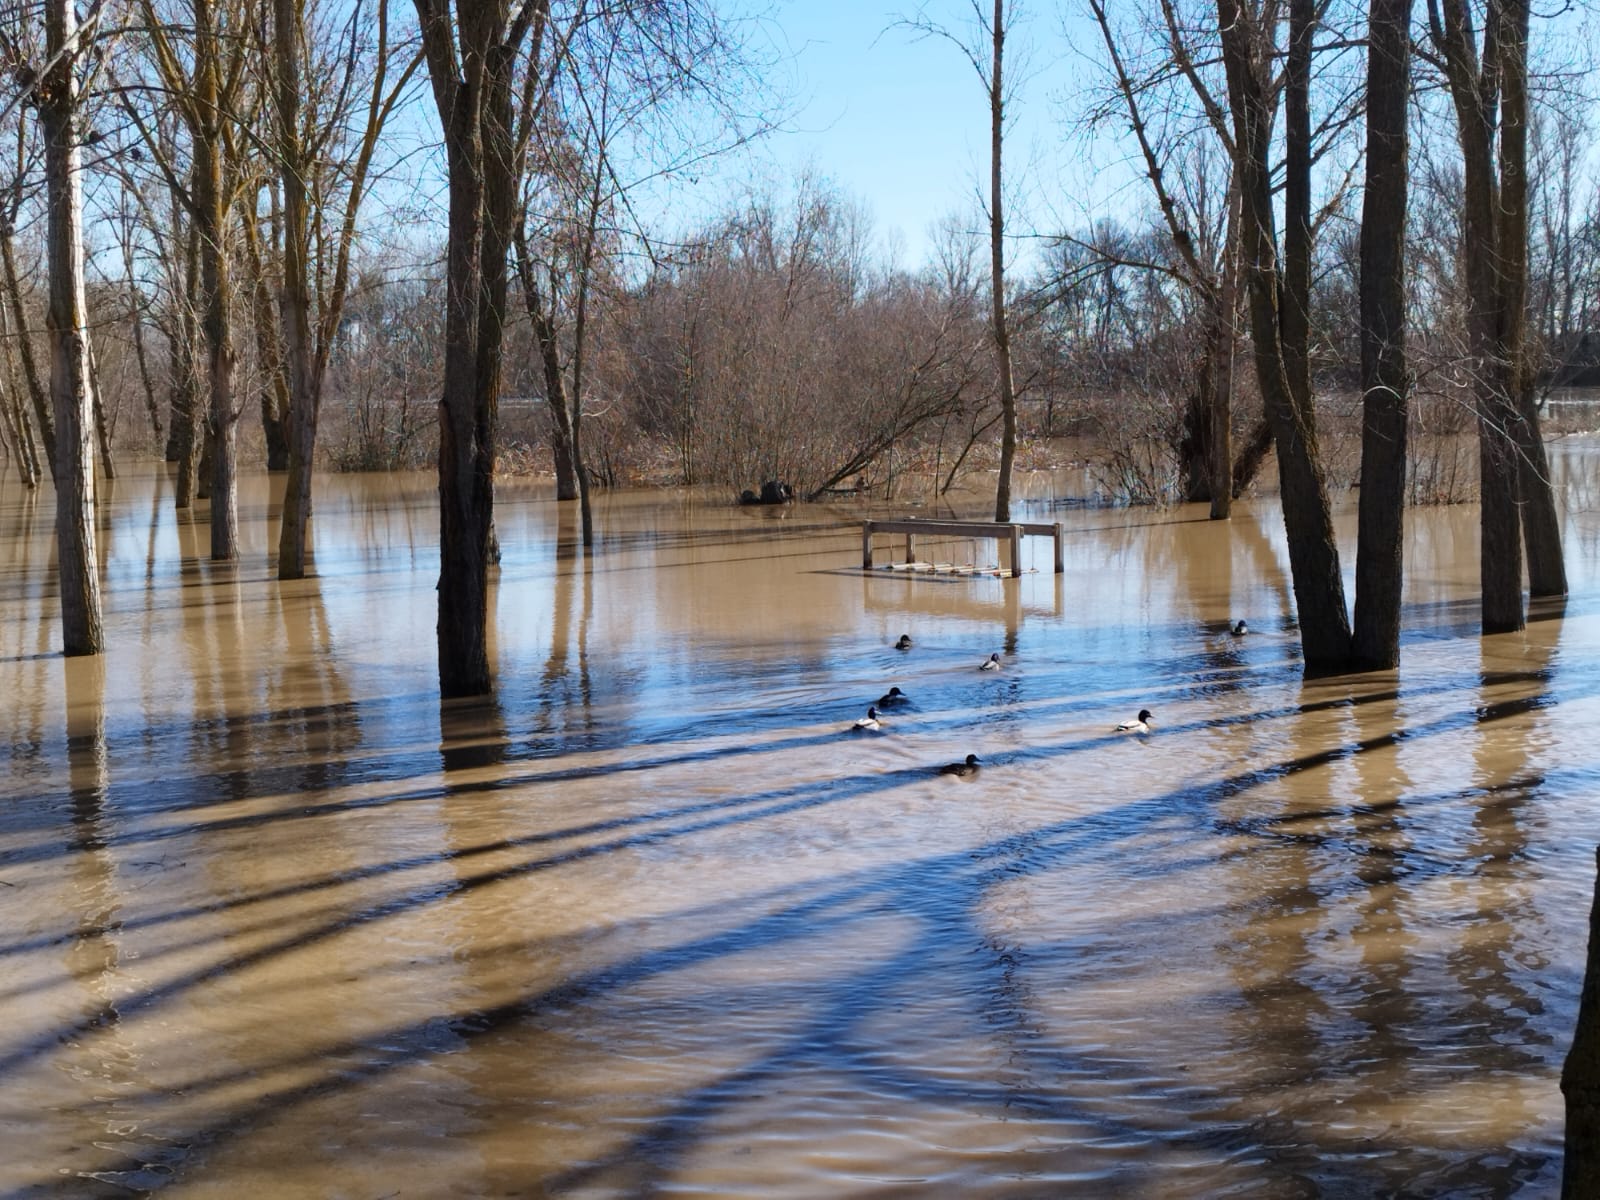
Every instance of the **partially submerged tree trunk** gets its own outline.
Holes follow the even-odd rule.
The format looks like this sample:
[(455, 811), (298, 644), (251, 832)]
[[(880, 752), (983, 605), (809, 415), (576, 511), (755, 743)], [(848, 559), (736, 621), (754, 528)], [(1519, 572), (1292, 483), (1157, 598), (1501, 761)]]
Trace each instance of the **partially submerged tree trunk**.
[(1241, 258), (1245, 266), (1257, 378), (1277, 449), (1280, 489), (1306, 672), (1313, 674), (1344, 670), (1350, 663), (1351, 637), (1339, 560), (1317, 442), (1308, 371), (1309, 203), (1309, 126), (1307, 101), (1312, 0), (1292, 0), (1289, 60), (1285, 78), (1287, 165), (1285, 182), (1286, 230), (1285, 270), (1280, 282), (1274, 225), (1272, 183), (1269, 158), (1273, 121), (1271, 32), (1246, 0), (1218, 0), (1218, 12), (1233, 121), (1241, 202)]
[(1501, 173), (1498, 243), (1504, 268), (1502, 303), (1511, 368), (1511, 403), (1517, 416), (1512, 427), (1518, 452), (1518, 489), (1530, 593), (1536, 597), (1566, 596), (1567, 586), (1559, 518), (1535, 397), (1536, 363), (1528, 345), (1527, 326), (1529, 186), (1526, 154), (1530, 120), (1527, 71), (1530, 6), (1526, 0), (1506, 4), (1505, 65), (1502, 84)]
[(141, 15), (155, 50), (153, 58), (189, 134), (194, 166), (185, 189), (167, 159), (167, 149), (135, 107), (125, 106), (178, 201), (188, 211), (198, 254), (203, 310), (199, 319), (205, 342), (208, 401), (206, 408), (202, 470), (207, 469), (211, 504), (210, 557), (221, 562), (237, 558), (236, 431), (239, 413), (234, 394), (236, 359), (232, 338), (232, 268), (227, 242), (233, 151), (227, 132), (244, 75), (242, 63), (247, 41), (225, 18), (226, 8), (211, 0), (191, 0), (193, 53), (181, 53), (168, 41), (168, 26), (155, 10), (154, 0), (140, 0)]
[(47, 68), (36, 92), (45, 142), (48, 203), (49, 310), (48, 323), (51, 353), (51, 390), (56, 431), (57, 550), (64, 650), (67, 655), (97, 654), (104, 648), (96, 537), (91, 398), (83, 260), (82, 203), (78, 139), (77, 20), (71, 0), (48, 0), (45, 11)]
[(1522, 594), (1524, 531), (1528, 533), (1529, 571), (1537, 595), (1561, 595), (1566, 589), (1558, 520), (1528, 378), (1525, 326), (1527, 283), (1527, 43), (1530, 12), (1527, 0), (1507, 0), (1491, 7), (1484, 19), (1482, 59), (1474, 42), (1472, 12), (1466, 0), (1428, 0), (1431, 37), (1441, 57), (1455, 110), (1463, 163), (1462, 252), (1469, 295), (1470, 363), (1478, 417), (1480, 458), (1482, 627), (1485, 633), (1514, 631), (1526, 623)]
[(445, 362), (440, 408), (439, 468), (441, 565), (437, 635), (441, 696), (450, 697), (484, 694), (492, 689), (487, 643), (488, 572), (493, 556), (493, 503), (498, 401), (506, 294), (507, 252), (515, 193), (511, 131), (511, 79), (518, 50), (532, 22), (545, 20), (547, 2), (526, 4), (512, 20), (507, 0), (460, 0), (453, 14), (447, 0), (415, 0), (431, 85), (444, 132), (449, 188)]
[(167, 461), (177, 465), (173, 503), (178, 510), (191, 508), (199, 490), (197, 477), (202, 448), (201, 396), (198, 355), (199, 329), (192, 301), (199, 289), (199, 245), (197, 229), (191, 219), (185, 243), (185, 293), (180, 299), (175, 319), (174, 343), (169, 352), (169, 398), (170, 412)]
[(1363, 392), (1363, 429), (1353, 652), (1359, 664), (1372, 670), (1396, 667), (1399, 659), (1409, 384), (1406, 359), (1405, 260), (1404, 249), (1407, 206), (1409, 68), (1411, 0), (1372, 0), (1369, 19), (1366, 172), (1360, 242), (1361, 381)]
[(284, 203), (284, 276), (279, 308), (283, 330), (288, 412), (285, 445), (285, 466), (288, 471), (280, 530), (278, 578), (303, 579), (307, 569), (307, 537), (310, 513), (312, 469), (321, 380), (313, 377), (309, 267), (309, 219), (304, 150), (300, 134), (301, 91), (300, 62), (303, 51), (304, 9), (299, 0), (273, 0), (273, 11), (277, 106), (276, 125)]
[[(368, 187), (370, 165), (382, 129), (422, 59), (418, 53), (390, 85), (388, 71), (391, 48), (387, 5), (375, 8), (374, 66), (364, 119), (353, 157), (331, 162), (317, 148), (320, 131), (303, 129), (301, 58), (305, 51), (307, 24), (304, 0), (274, 0), (275, 84), (278, 108), (276, 129), (284, 199), (284, 282), (280, 304), (287, 396), (286, 486), (278, 549), (280, 579), (302, 578), (309, 569), (308, 545), (315, 447), (322, 391), (344, 307), (358, 212)], [(348, 178), (337, 232), (328, 237), (325, 208), (312, 209), (311, 196), (323, 175), (338, 174)], [(357, 75), (357, 39), (352, 38), (342, 61), (342, 85)], [(324, 254), (312, 262), (311, 245), (323, 247)]]

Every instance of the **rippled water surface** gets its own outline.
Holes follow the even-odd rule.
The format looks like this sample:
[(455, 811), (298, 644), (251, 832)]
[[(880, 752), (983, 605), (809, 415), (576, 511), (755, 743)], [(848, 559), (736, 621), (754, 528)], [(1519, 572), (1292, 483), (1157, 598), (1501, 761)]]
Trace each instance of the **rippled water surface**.
[[(428, 476), (319, 479), (314, 580), (280, 585), (271, 569), (280, 483), (245, 481), (240, 564), (209, 564), (207, 528), (176, 514), (160, 467), (117, 480), (102, 519), (108, 652), (95, 661), (62, 659), (51, 568), (52, 503), (0, 480), (0, 681), (11, 752), (0, 788), (0, 1197), (766, 1196), (1545, 1196), (1559, 1187), (1562, 1111), (1557, 1079), (1575, 1017), (1600, 821), (1600, 628), (1595, 600), (1600, 524), (1586, 499), (1590, 451), (1564, 450), (1571, 603), (1515, 636), (1477, 636), (1475, 508), (1411, 515), (1405, 649), (1398, 674), (1302, 682), (1277, 510), (1261, 503), (1218, 525), (1202, 513), (1055, 508), (1041, 476), (1027, 517), (1065, 522), (1067, 573), (1053, 575), (1048, 541), (1029, 542), (1021, 580), (861, 570), (857, 504), (745, 510), (689, 493), (625, 493), (601, 500), (595, 553), (577, 549), (575, 514), (535, 485), (503, 485), (496, 520), (505, 558), (493, 599), (495, 702), (440, 705), (435, 670), (436, 497)], [(875, 736), (848, 727), (892, 684), (913, 699)], [(994, 562), (992, 545), (946, 541), (925, 551), (955, 564)], [(1156, 714), (1148, 739), (1110, 732), (1144, 706)], [(971, 751), (985, 763), (973, 780), (933, 772)]]

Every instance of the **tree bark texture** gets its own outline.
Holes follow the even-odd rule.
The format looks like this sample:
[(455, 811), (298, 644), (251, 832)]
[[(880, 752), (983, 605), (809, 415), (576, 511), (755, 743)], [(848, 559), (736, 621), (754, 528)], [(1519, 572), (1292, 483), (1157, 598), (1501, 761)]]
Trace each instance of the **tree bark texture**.
[(1498, 240), (1501, 250), (1506, 353), (1512, 365), (1510, 406), (1516, 411), (1513, 427), (1518, 453), (1518, 489), (1530, 594), (1539, 597), (1565, 596), (1567, 592), (1559, 514), (1551, 481), (1534, 393), (1535, 364), (1527, 344), (1528, 238), (1529, 218), (1527, 148), (1530, 120), (1527, 71), (1530, 6), (1527, 0), (1504, 2), (1505, 21), (1501, 129), (1501, 197)]
[(526, 5), (510, 23), (506, 0), (459, 3), (454, 15), (444, 0), (415, 0), (432, 89), (443, 127), (449, 178), (445, 365), (440, 407), (439, 467), (441, 564), (437, 637), (441, 695), (447, 698), (488, 693), (492, 688), (487, 642), (488, 573), (493, 557), (493, 506), (498, 400), (507, 281), (507, 254), (516, 189), (511, 131), (511, 79), (521, 39), (545, 5)]
[[(1270, 161), (1273, 108), (1269, 81), (1272, 59), (1270, 36), (1253, 7), (1235, 0), (1218, 0), (1218, 13), (1234, 128), (1241, 206), (1240, 251), (1245, 270), (1257, 378), (1277, 450), (1280, 489), (1306, 672), (1317, 675), (1347, 669), (1351, 657), (1351, 637), (1339, 560), (1315, 432), (1305, 346), (1287, 347), (1291, 332), (1306, 330), (1307, 295), (1283, 297), (1277, 262)], [(1285, 92), (1301, 91), (1307, 84), (1295, 47), (1309, 48), (1309, 31), (1301, 31), (1312, 6), (1305, 0), (1296, 0), (1291, 9), (1290, 57)], [(1286, 182), (1291, 259), (1301, 254), (1309, 214), (1293, 206), (1309, 199), (1308, 181)], [(1294, 113), (1286, 126), (1287, 139), (1309, 138), (1303, 98), (1285, 104)], [(1301, 285), (1309, 281), (1309, 273), (1294, 264), (1288, 273)], [(1290, 154), (1290, 165), (1309, 166), (1309, 154)]]
[(78, 107), (76, 19), (71, 0), (48, 0), (45, 16), (49, 67), (38, 93), (41, 125), (45, 140), (48, 215), (50, 386), (56, 430), (57, 547), (64, 651), (68, 656), (97, 654), (104, 648), (96, 539), (93, 433), (84, 272), (80, 151), (74, 126)]
[(1398, 666), (1403, 572), (1403, 546), (1409, 382), (1407, 374), (1404, 247), (1407, 206), (1409, 61), (1411, 0), (1371, 0), (1369, 14), (1366, 171), (1360, 241), (1361, 380), (1363, 392), (1363, 426), (1354, 635), (1356, 662), (1371, 670)]
[[(1469, 366), (1472, 371), (1479, 437), (1481, 509), (1480, 544), (1481, 618), (1484, 633), (1515, 631), (1524, 627), (1521, 453), (1517, 389), (1523, 372), (1523, 304), (1526, 294), (1526, 60), (1528, 13), (1527, 0), (1510, 0), (1491, 7), (1485, 15), (1482, 60), (1473, 41), (1472, 14), (1467, 0), (1428, 0), (1432, 40), (1442, 56), (1456, 117), (1463, 164), (1462, 253), (1468, 288)], [(1494, 141), (1503, 115), (1505, 121), (1497, 170)], [(1510, 108), (1502, 111), (1508, 89)]]
[(222, 561), (237, 559), (236, 429), (237, 415), (234, 392), (236, 359), (232, 338), (232, 277), (226, 241), (228, 200), (224, 177), (220, 103), (217, 18), (210, 0), (195, 0), (195, 72), (196, 106), (202, 117), (194, 129), (194, 217), (199, 235), (203, 308), (201, 323), (206, 348), (209, 401), (206, 420), (206, 445), (210, 454), (211, 560)]
[(304, 149), (300, 137), (301, 90), (300, 63), (303, 52), (304, 0), (274, 0), (278, 140), (284, 199), (284, 275), (280, 306), (288, 395), (286, 458), (287, 477), (280, 530), (278, 578), (285, 580), (303, 578), (307, 570), (312, 471), (316, 428), (320, 404), (320, 372), (314, 371), (311, 359), (311, 303), (308, 284), (309, 262), (309, 210)]

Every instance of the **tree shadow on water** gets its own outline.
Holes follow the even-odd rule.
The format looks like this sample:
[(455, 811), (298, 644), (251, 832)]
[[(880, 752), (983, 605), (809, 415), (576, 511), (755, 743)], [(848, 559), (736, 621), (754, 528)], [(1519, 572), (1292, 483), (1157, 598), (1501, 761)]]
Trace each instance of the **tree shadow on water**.
[[(196, 1075), (183, 1083), (185, 1096), (217, 1103), (208, 1118), (174, 1136), (180, 1144), (217, 1148), (278, 1116), (365, 1087), (440, 1053), (461, 1052), (491, 1034), (574, 1022), (657, 980), (689, 980), (691, 972), (756, 952), (786, 957), (820, 953), (888, 917), (909, 930), (879, 957), (853, 961), (806, 988), (807, 1012), (745, 1061), (665, 1099), (655, 1117), (618, 1126), (615, 1147), (597, 1159), (518, 1183), (547, 1195), (594, 1190), (644, 1196), (663, 1189), (733, 1112), (763, 1102), (786, 1079), (819, 1070), (897, 1108), (952, 1107), (977, 1120), (1025, 1117), (1059, 1133), (1065, 1146), (1107, 1139), (1219, 1163), (1247, 1159), (1292, 1192), (1367, 1185), (1391, 1189), (1398, 1178), (1423, 1181), (1422, 1194), (1459, 1175), (1454, 1165), (1466, 1153), (1497, 1195), (1547, 1166), (1532, 1152), (1419, 1151), (1396, 1130), (1383, 1142), (1343, 1134), (1335, 1097), (1287, 1122), (1234, 1109), (1201, 1085), (1184, 1095), (1158, 1089), (1145, 1116), (1093, 1097), (1081, 1084), (1127, 1072), (1128, 1063), (1054, 1033), (1040, 1014), (1033, 976), (1045, 961), (1070, 978), (1077, 964), (1070, 950), (1029, 945), (994, 928), (985, 911), (995, 889), (1110, 855), (1127, 854), (1158, 825), (1197, 836), (1224, 836), (1234, 862), (1283, 851), (1312, 851), (1356, 864), (1344, 885), (1355, 896), (1408, 872), (1462, 876), (1476, 867), (1393, 844), (1393, 808), (1369, 799), (1274, 816), (1225, 818), (1219, 807), (1265, 783), (1393, 746), (1396, 735), (1383, 731), (1332, 751), (1316, 749), (1191, 787), (989, 839), (974, 847), (871, 866), (701, 906), (686, 937), (586, 969), (491, 1008), (434, 1014), (347, 1042), (306, 1048), (279, 1061)], [(448, 888), (388, 897), (124, 999), (118, 1006), (121, 1021), (156, 1011), (200, 984), (476, 888), (665, 840), (692, 838), (732, 825), (848, 803), (912, 783), (925, 771), (864, 774), (599, 822), (583, 829), (620, 836), (474, 869), (479, 855), (532, 850), (571, 830), (455, 847), (428, 862), (449, 861), (455, 878)], [(981, 1079), (885, 1053), (875, 1026), (924, 993), (951, 997), (960, 1011), (958, 1037), (999, 1048), (1004, 1067)], [(1440, 730), (1525, 714), (1540, 701), (1534, 696), (1489, 704), (1440, 722)], [(480, 735), (493, 745), (494, 714), (477, 711), (468, 716), (468, 757), (446, 775), (482, 767)], [(311, 1081), (234, 1100), (240, 1084), (288, 1068), (314, 1073)], [(87, 1031), (64, 1029), (0, 1056), (0, 1073)], [(1265, 1041), (1254, 1052), (1285, 1071), (1326, 1043), (1306, 1027), (1304, 1052), (1292, 1060)], [(1302, 904), (1308, 875), (1296, 869), (1264, 912)], [(1147, 877), (1188, 872), (1211, 860), (1188, 856), (1137, 865)], [(1323, 1067), (1362, 1070), (1368, 1043), (1358, 1037)], [(1460, 792), (1394, 800), (1416, 816), (1435, 803), (1460, 803)], [(1106, 915), (1126, 938), (1166, 916), (1125, 920)], [(1129, 1163), (1117, 1186), (1135, 1188), (1160, 1161), (1144, 1168)], [(1073, 744), (1029, 751), (1028, 759), (1069, 759)], [(1540, 774), (1523, 772), (1504, 785), (1524, 792), (1539, 787)], [(1276, 1002), (1271, 991), (1240, 990), (1247, 1004)], [(441, 1017), (454, 1034), (447, 1047), (437, 1037)], [(483, 794), (464, 780), (454, 799)], [(1480, 1161), (1497, 1152), (1503, 1167)]]

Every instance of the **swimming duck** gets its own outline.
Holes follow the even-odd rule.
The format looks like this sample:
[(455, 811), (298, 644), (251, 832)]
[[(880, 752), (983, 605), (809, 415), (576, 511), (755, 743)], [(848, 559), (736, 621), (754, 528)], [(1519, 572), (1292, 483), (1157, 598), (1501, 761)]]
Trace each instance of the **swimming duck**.
[(877, 705), (883, 708), (895, 707), (909, 703), (909, 697), (897, 686), (892, 686), (886, 694), (879, 698)]
[(977, 755), (969, 753), (963, 762), (952, 763), (941, 766), (938, 770), (938, 774), (965, 777), (978, 773), (980, 761)]
[(1145, 734), (1151, 731), (1152, 713), (1146, 709), (1141, 709), (1136, 718), (1121, 723), (1114, 728), (1116, 732), (1131, 732), (1141, 734)]
[(1231, 626), (1230, 630), (1231, 636), (1239, 637), (1247, 635), (1249, 631), (1246, 621), (1241, 618)]
[(869, 707), (866, 716), (857, 720), (852, 727), (854, 731), (876, 732), (882, 729), (883, 725), (879, 718), (877, 707)]
[(893, 646), (898, 650), (909, 650), (913, 645), (911, 637), (907, 634), (902, 634)]
[(980, 665), (980, 670), (991, 671), (999, 670), (1001, 667), (1001, 656), (999, 652), (991, 654), (988, 660)]

